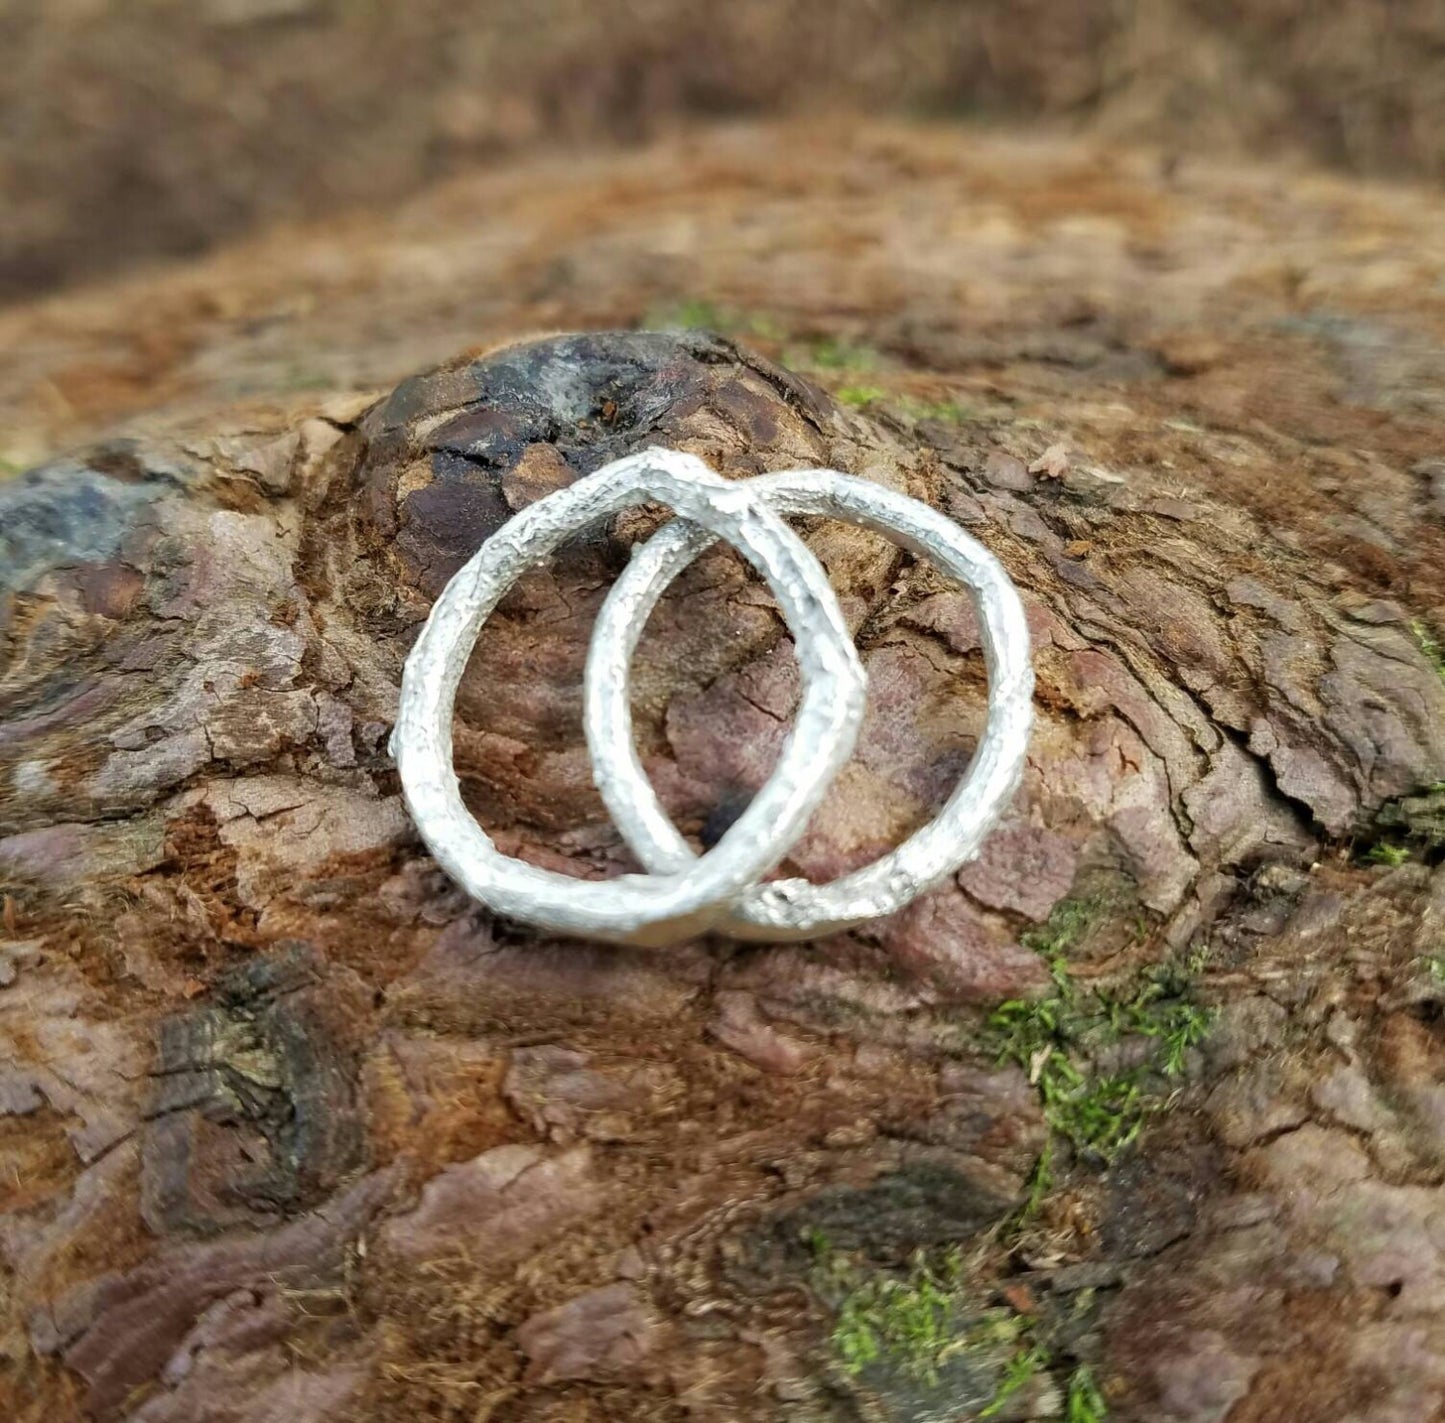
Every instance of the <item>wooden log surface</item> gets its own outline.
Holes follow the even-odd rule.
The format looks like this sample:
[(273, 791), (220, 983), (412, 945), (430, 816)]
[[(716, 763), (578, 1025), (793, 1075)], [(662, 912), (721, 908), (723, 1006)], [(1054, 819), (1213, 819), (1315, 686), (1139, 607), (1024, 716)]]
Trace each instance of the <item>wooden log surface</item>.
[[(1205, 1423), (1429, 1420), (1445, 1395), (1445, 871), (1445, 663), (1445, 206), (1437, 197), (1285, 173), (1162, 168), (1144, 157), (928, 131), (776, 129), (759, 149), (727, 134), (613, 159), (466, 179), (379, 222), (350, 219), (0, 315), (0, 397), (20, 471), (0, 483), (0, 876), (0, 1395), (11, 1417), (181, 1423), (359, 1420), (1049, 1418), (1095, 1389), (1110, 1418)], [(977, 863), (899, 917), (815, 945), (745, 948), (709, 938), (666, 953), (557, 941), (491, 917), (447, 884), (408, 825), (386, 744), (404, 655), (443, 582), (515, 509), (650, 442), (697, 452), (730, 477), (821, 464), (877, 480), (941, 507), (999, 554), (1024, 594), (1035, 643), (1039, 720), (1022, 793)], [(584, 876), (632, 867), (592, 788), (579, 720), (581, 662), (597, 607), (655, 510), (594, 529), (517, 587), (485, 630), (458, 697), (457, 764), (470, 805), (506, 850)], [(985, 680), (970, 604), (955, 587), (871, 535), (807, 522), (863, 651), (871, 697), (860, 749), (793, 855), (792, 870), (823, 879), (867, 861), (923, 821), (963, 770), (982, 723)], [(770, 598), (734, 555), (715, 550), (681, 578), (650, 623), (634, 669), (638, 745), (669, 812), (705, 846), (767, 776), (797, 690), (792, 650)], [(644, 329), (681, 318), (732, 332)]]

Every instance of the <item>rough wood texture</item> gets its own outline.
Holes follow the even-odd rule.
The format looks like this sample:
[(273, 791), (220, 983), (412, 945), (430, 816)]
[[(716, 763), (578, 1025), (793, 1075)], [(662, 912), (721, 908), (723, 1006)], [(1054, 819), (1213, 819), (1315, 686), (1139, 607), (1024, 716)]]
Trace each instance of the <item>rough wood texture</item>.
[[(333, 300), (297, 309), (287, 336), (185, 304), (206, 289), (251, 307), (284, 296), (264, 245), (116, 293), (64, 299), (5, 317), (7, 380), (25, 361), (79, 392), (111, 332), (171, 312), (173, 409), (0, 485), (6, 719), (0, 731), (0, 865), (7, 892), (0, 997), (0, 1397), (14, 1416), (197, 1423), (394, 1419), (950, 1419), (997, 1396), (1011, 1346), (968, 1322), (987, 1307), (1031, 1320), (1050, 1362), (996, 1417), (1051, 1417), (1078, 1364), (1091, 1366), (1118, 1420), (1427, 1420), (1445, 1391), (1445, 1058), (1437, 783), (1445, 778), (1445, 680), (1426, 652), (1442, 606), (1442, 206), (1424, 197), (1104, 164), (1087, 156), (892, 132), (858, 154), (785, 130), (772, 169), (743, 169), (729, 138), (687, 158), (698, 183), (757, 217), (754, 250), (726, 223), (670, 228), (689, 203), (672, 151), (563, 183), (545, 242), (506, 177), (454, 190), (358, 245), (355, 229), (295, 240), (292, 270), (332, 261)], [(879, 479), (947, 510), (998, 552), (1025, 593), (1037, 646), (1039, 726), (1023, 793), (982, 860), (895, 921), (815, 946), (746, 949), (705, 941), (663, 954), (552, 942), (488, 919), (437, 875), (405, 823), (385, 745), (403, 655), (442, 582), (515, 508), (651, 441), (696, 451), (730, 476), (811, 463)], [(473, 808), (513, 852), (590, 876), (628, 865), (590, 786), (577, 713), (586, 636), (606, 586), (651, 515), (600, 528), (521, 584), (486, 631), (459, 698), (458, 763)], [(965, 763), (982, 714), (982, 664), (966, 599), (877, 540), (826, 525), (808, 531), (857, 629), (872, 688), (862, 748), (795, 855), (798, 872), (836, 875), (919, 823)], [(796, 691), (792, 656), (770, 601), (732, 556), (715, 551), (680, 580), (644, 638), (636, 674), (638, 740), (670, 812), (705, 844), (765, 775)], [(1052, 1175), (1030, 1215), (1017, 1214), (1056, 1120), (985, 1019), (999, 1003), (1053, 992), (1040, 941), (1063, 953), (1078, 981), (1128, 997), (1152, 967), (1204, 953), (1195, 991), (1218, 1010), (1209, 1037), (1158, 1078), (1141, 1138), (1104, 1162), (1055, 1136)], [(286, 392), (269, 347), (382, 372), (457, 340), (457, 291), (486, 292), (477, 327), (635, 317), (678, 292), (679, 272), (708, 273), (723, 315), (810, 379), (727, 339), (698, 333), (559, 336), (454, 360), (375, 399)], [(831, 1335), (852, 1283), (955, 1244), (967, 1257), (956, 1349), (921, 1373), (885, 1355), (850, 1374)], [(1086, 1072), (1118, 1070), (1151, 1043), (1132, 1033), (1078, 1049)], [(855, 175), (856, 207), (799, 196), (797, 176)], [(115, 388), (99, 380), (66, 428), (116, 420)], [(1380, 834), (1415, 858), (1392, 870), (1351, 857)], [(470, 256), (482, 210), (499, 253), (485, 277)]]

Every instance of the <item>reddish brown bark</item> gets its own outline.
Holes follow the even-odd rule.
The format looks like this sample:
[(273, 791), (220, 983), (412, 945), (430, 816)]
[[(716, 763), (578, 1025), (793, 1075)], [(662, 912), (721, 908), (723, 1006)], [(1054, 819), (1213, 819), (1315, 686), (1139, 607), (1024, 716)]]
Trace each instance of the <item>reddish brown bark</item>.
[[(1120, 1419), (1428, 1419), (1441, 1391), (1441, 1160), (1440, 877), (1417, 859), (1392, 873), (1350, 860), (1349, 844), (1445, 775), (1445, 688), (1410, 621), (1439, 594), (1429, 471), (1405, 477), (1382, 463), (1440, 428), (1423, 415), (1382, 420), (1373, 452), (1351, 447), (1343, 408), (1333, 455), (1271, 430), (1163, 422), (1183, 380), (1207, 402), (1231, 355), (1148, 355), (1075, 322), (1027, 378), (1134, 400), (1138, 422), (1097, 452), (1003, 410), (971, 421), (899, 399), (862, 414), (770, 361), (709, 335), (551, 337), (412, 378), (378, 401), (318, 402), (102, 442), (1, 486), (6, 579), (0, 846), (7, 902), (0, 1012), (0, 1220), (6, 1401), (17, 1416), (218, 1423), (371, 1418), (926, 1418), (984, 1403), (1001, 1377), (998, 1349), (961, 1350), (937, 1385), (882, 1365), (852, 1377), (828, 1340), (838, 1303), (816, 1249), (886, 1272), (920, 1249), (964, 1247), (972, 1301), (1038, 1317), (1054, 1363), (1013, 1405), (1018, 1417), (1047, 1416), (1075, 1361), (1092, 1365)], [(732, 477), (799, 464), (826, 464), (886, 482), (942, 507), (999, 552), (1025, 594), (1035, 638), (1040, 722), (1020, 799), (977, 865), (895, 920), (812, 946), (742, 948), (708, 940), (663, 954), (554, 941), (490, 917), (445, 882), (409, 829), (385, 747), (402, 659), (438, 588), (485, 536), (546, 490), (651, 441), (696, 451)], [(511, 851), (583, 875), (630, 865), (591, 788), (578, 720), (580, 666), (597, 603), (653, 515), (636, 514), (582, 539), (516, 589), (485, 633), (459, 698), (458, 767), (475, 811)], [(984, 675), (967, 599), (876, 540), (824, 525), (807, 530), (857, 630), (872, 689), (861, 749), (794, 856), (801, 872), (832, 876), (907, 833), (960, 773), (982, 722)], [(1207, 948), (1199, 993), (1219, 1010), (1212, 1036), (1160, 1090), (1181, 1093), (1108, 1168), (1062, 1149), (1041, 1214), (1006, 1230), (1049, 1134), (1026, 1072), (1000, 1061), (986, 1016), (1001, 1000), (1049, 993), (1049, 971), (1022, 939), (1064, 901), (1097, 906), (1068, 950), (1076, 977), (1113, 986)], [(635, 675), (638, 742), (679, 824), (704, 843), (763, 778), (792, 706), (794, 663), (773, 606), (733, 556), (717, 551), (682, 578), (648, 630)], [(940, 320), (890, 334), (897, 371), (987, 366), (1035, 335), (980, 336)], [(1266, 477), (1309, 492), (1273, 519)]]

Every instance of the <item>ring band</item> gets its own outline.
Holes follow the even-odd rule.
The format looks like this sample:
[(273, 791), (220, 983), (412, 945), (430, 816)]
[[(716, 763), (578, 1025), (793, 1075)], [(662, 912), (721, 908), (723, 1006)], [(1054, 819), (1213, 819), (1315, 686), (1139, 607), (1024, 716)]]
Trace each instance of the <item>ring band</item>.
[[(525, 508), (493, 535), (444, 588), (405, 664), (393, 748), (409, 812), (435, 858), (459, 886), (500, 914), (563, 933), (649, 945), (668, 945), (707, 930), (726, 917), (737, 897), (783, 858), (852, 751), (862, 714), (866, 681), (841, 612), (818, 560), (784, 522), (740, 484), (725, 481), (694, 456), (656, 449), (625, 458)], [(452, 722), (457, 686), (484, 621), (516, 578), (580, 529), (627, 507), (651, 500), (736, 545), (768, 583), (797, 642), (804, 691), (799, 713), (773, 778), (711, 851), (673, 872), (596, 881), (579, 880), (502, 854), (465, 808), (452, 762)]]
[[(1033, 679), (1026, 622), (1019, 596), (995, 557), (945, 517), (914, 499), (833, 471), (814, 469), (757, 476), (744, 487), (781, 515), (822, 515), (858, 525), (891, 539), (966, 584), (976, 602), (989, 683), (988, 723), (966, 774), (933, 821), (879, 861), (826, 885), (791, 878), (758, 885), (744, 893), (725, 928), (733, 937), (774, 941), (818, 937), (894, 912), (972, 859), (1016, 789), (1023, 770), (1032, 718)], [(697, 525), (674, 520), (640, 548), (605, 600), (594, 630), (586, 668), (585, 725), (596, 783), (623, 838), (646, 868), (656, 873), (673, 873), (695, 860), (694, 853), (664, 813), (635, 752), (626, 678), (627, 665), (649, 613), (672, 580), (716, 538)]]
[[(783, 940), (819, 937), (896, 910), (973, 858), (1019, 784), (1031, 725), (1033, 681), (1024, 613), (1018, 594), (994, 556), (945, 517), (913, 499), (835, 471), (806, 469), (728, 482), (693, 455), (653, 448), (620, 460), (527, 507), (490, 538), (442, 591), (405, 665), (393, 746), (409, 811), (430, 851), (458, 884), (499, 914), (562, 933), (646, 945), (667, 945), (712, 929), (747, 939)], [(641, 546), (603, 604), (591, 641), (585, 673), (584, 723), (597, 786), (621, 833), (649, 873), (601, 881), (578, 880), (501, 853), (463, 804), (452, 760), (452, 720), (457, 687), (482, 625), (515, 579), (588, 524), (645, 501), (662, 503), (679, 515)], [(796, 879), (762, 882), (793, 846), (854, 747), (864, 712), (865, 678), (841, 611), (818, 560), (782, 520), (782, 515), (828, 515), (878, 532), (967, 584), (978, 611), (989, 682), (989, 719), (966, 774), (933, 821), (875, 863), (823, 886)], [(628, 682), (631, 659), (647, 617), (673, 579), (719, 537), (732, 543), (769, 583), (796, 644), (804, 690), (795, 722), (771, 776), (716, 845), (699, 857), (672, 825), (649, 783), (633, 744)]]

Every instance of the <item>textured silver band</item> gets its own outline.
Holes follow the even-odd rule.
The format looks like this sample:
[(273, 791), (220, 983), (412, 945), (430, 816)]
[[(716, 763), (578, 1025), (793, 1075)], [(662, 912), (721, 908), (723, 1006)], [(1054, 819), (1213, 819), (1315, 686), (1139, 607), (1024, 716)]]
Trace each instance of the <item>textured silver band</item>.
[[(1022, 773), (1032, 716), (1032, 678), (1024, 613), (1016, 591), (992, 555), (943, 516), (913, 499), (833, 471), (804, 469), (729, 483), (691, 455), (656, 448), (619, 461), (526, 508), (490, 539), (445, 588), (406, 663), (393, 745), (409, 810), (435, 858), (464, 889), (500, 914), (568, 934), (650, 945), (670, 944), (712, 928), (740, 938), (778, 940), (816, 937), (895, 911), (973, 857), (1015, 790)], [(514, 579), (585, 525), (643, 501), (664, 503), (679, 515), (641, 547), (607, 598), (595, 628), (587, 661), (584, 722), (597, 785), (627, 843), (650, 873), (598, 882), (573, 879), (501, 854), (463, 805), (452, 763), (451, 723), (457, 685), (481, 626)], [(862, 720), (865, 680), (835, 597), (816, 559), (779, 516), (828, 515), (877, 531), (967, 584), (976, 604), (989, 677), (989, 720), (966, 775), (934, 820), (877, 862), (826, 886), (795, 879), (761, 882), (791, 849), (853, 747)], [(699, 857), (670, 822), (647, 780), (633, 743), (628, 681), (631, 658), (652, 608), (677, 574), (719, 537), (731, 542), (759, 570), (776, 596), (797, 648), (803, 685), (799, 714), (771, 777), (717, 844)]]

